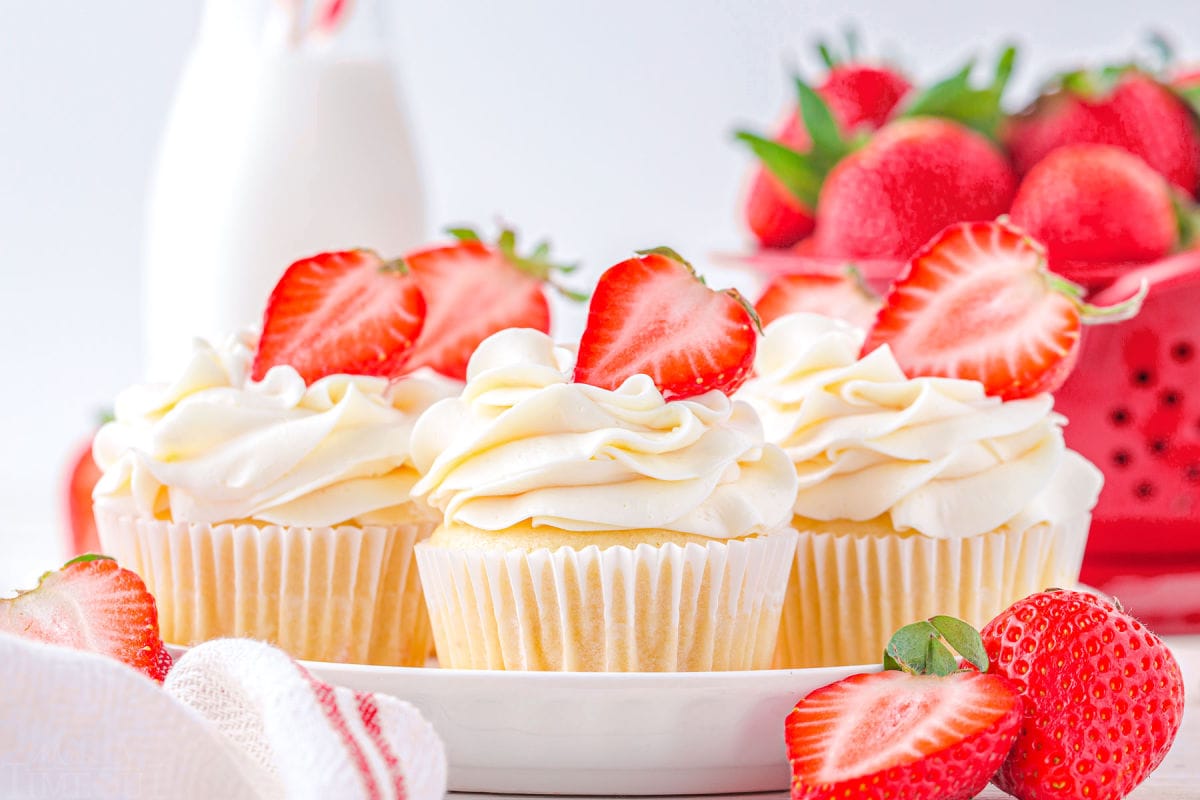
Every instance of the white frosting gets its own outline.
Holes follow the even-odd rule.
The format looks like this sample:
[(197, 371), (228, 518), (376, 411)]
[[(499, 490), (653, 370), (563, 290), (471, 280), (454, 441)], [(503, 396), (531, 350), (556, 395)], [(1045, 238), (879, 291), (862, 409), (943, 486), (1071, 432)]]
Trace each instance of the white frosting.
[(647, 375), (633, 375), (614, 391), (570, 381), (573, 354), (536, 330), (510, 329), (487, 338), (472, 356), (463, 395), (434, 404), (418, 421), (412, 439), (412, 459), (423, 476), (413, 492), (445, 512), (445, 520), (485, 530), (503, 530), (524, 522), (571, 531), (661, 529), (716, 538), (736, 537), (775, 528), (788, 522), (797, 479), (785, 454), (764, 442), (760, 422), (752, 410), (716, 391), (685, 400), (666, 401)]
[(198, 339), (186, 368), (173, 383), (135, 386), (117, 396), (114, 421), (102, 427), (94, 442), (94, 457), (104, 473), (93, 494), (97, 501), (126, 503), (139, 513), (192, 522), (215, 523), (249, 519), (274, 524), (315, 527), (342, 523), (385, 524), (411, 518), (421, 507), (410, 502), (410, 491), (417, 477), (409, 459), (409, 438), (417, 415), (436, 400), (454, 393), (460, 384), (429, 372), (391, 384), (384, 378), (333, 374), (308, 386), (294, 368), (278, 365), (257, 383), (247, 379), (255, 341), (250, 334), (231, 339), (221, 351)]
[(797, 515), (818, 520), (868, 520), (887, 514), (897, 530), (913, 530), (934, 538), (973, 536), (1009, 523), (1022, 526), (1085, 514), (1095, 505), (1102, 482), (1102, 473), (1079, 455), (1065, 448), (1062, 433), (1063, 417), (1052, 412), (1053, 399), (1047, 395), (1005, 402), (986, 395), (980, 382), (945, 378), (907, 378), (886, 345), (859, 359), (865, 333), (840, 321), (800, 312), (780, 318), (768, 326), (756, 358), (756, 375), (738, 394), (761, 415), (767, 440), (782, 446), (795, 465), (800, 482), (794, 508)]

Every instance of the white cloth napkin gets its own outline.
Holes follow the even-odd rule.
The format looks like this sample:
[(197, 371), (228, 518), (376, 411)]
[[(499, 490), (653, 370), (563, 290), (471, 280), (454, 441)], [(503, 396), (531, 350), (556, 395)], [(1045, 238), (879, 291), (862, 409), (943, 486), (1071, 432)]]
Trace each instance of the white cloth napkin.
[(411, 705), (390, 696), (361, 693), (322, 683), (280, 650), (254, 640), (219, 640), (195, 647), (179, 660), (162, 686), (109, 658), (0, 634), (0, 797), (111, 798), (125, 800), (210, 800), (259, 800), (323, 798), (386, 800), (435, 800), (445, 795), (447, 767), (443, 745), (432, 728)]

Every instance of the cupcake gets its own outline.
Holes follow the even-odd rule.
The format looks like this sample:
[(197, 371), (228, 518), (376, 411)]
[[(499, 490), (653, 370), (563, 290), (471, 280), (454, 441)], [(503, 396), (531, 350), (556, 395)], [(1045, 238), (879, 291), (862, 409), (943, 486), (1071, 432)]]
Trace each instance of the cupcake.
[[(422, 665), (433, 648), (413, 554), (414, 545), (433, 531), (439, 516), (410, 494), (418, 477), (410, 458), (410, 436), (415, 419), (434, 401), (459, 392), (470, 352), (486, 335), (513, 323), (548, 329), (550, 319), (542, 284), (556, 272), (544, 244), (529, 258), (515, 254), (515, 234), (505, 230), (495, 246), (463, 228), (459, 243), (420, 250), (389, 262), (367, 249), (326, 253), (296, 262), (285, 271), (267, 303), (261, 336), (236, 339), (220, 350), (200, 341), (183, 372), (173, 383), (134, 387), (117, 399), (115, 420), (96, 437), (95, 456), (104, 473), (94, 492), (94, 506), (103, 548), (140, 573), (157, 598), (164, 639), (184, 646), (220, 636), (247, 636), (272, 641), (299, 658), (384, 665)], [(466, 290), (472, 284), (486, 284), (486, 293)]]
[(224, 636), (245, 636), (267, 640), (303, 659), (392, 665), (420, 665), (427, 658), (430, 636), (413, 557), (413, 545), (432, 532), (437, 517), (409, 496), (417, 475), (409, 460), (409, 434), (418, 414), (434, 401), (455, 391), (454, 383), (429, 374), (393, 382), (384, 377), (333, 373), (309, 384), (292, 366), (274, 366), (260, 382), (248, 377), (255, 342), (249, 336), (232, 339), (220, 350), (197, 340), (190, 361), (173, 383), (132, 387), (117, 396), (114, 419), (97, 434), (93, 453), (103, 473), (94, 493), (94, 507), (103, 550), (141, 575), (157, 599), (163, 639), (182, 646)]
[(452, 668), (593, 671), (685, 671), (765, 668), (771, 664), (796, 536), (789, 526), (797, 478), (784, 452), (764, 442), (760, 422), (750, 407), (728, 397), (749, 369), (756, 340), (748, 316), (735, 297), (707, 289), (678, 256), (652, 253), (613, 267), (600, 279), (578, 356), (537, 330), (505, 330), (486, 339), (471, 358), (462, 395), (432, 405), (413, 429), (412, 456), (422, 476), (413, 492), (443, 513), (439, 527), (416, 551), (441, 665)]
[(761, 415), (767, 440), (783, 447), (800, 479), (792, 510), (799, 537), (782, 621), (777, 664), (784, 667), (812, 667), (876, 662), (892, 632), (907, 623), (944, 613), (980, 627), (1019, 598), (1052, 586), (1073, 586), (1077, 581), (1090, 519), (1103, 480), (1097, 468), (1064, 446), (1061, 418), (1047, 393), (1008, 401), (988, 395), (979, 381), (936, 377), (908, 378), (886, 344), (859, 358), (865, 333), (840, 321), (800, 312), (785, 316), (768, 326), (756, 360), (756, 375), (737, 395)]

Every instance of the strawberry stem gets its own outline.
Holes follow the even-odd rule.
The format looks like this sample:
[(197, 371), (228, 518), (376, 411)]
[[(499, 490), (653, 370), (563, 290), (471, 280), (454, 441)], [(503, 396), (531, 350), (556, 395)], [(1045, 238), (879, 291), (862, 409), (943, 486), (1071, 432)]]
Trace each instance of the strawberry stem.
[(396, 258), (384, 262), (377, 270), (381, 273), (393, 273), (401, 275), (405, 275), (409, 274), (409, 267), (403, 258)]
[(1085, 324), (1106, 324), (1122, 322), (1134, 318), (1141, 310), (1143, 303), (1149, 292), (1149, 283), (1143, 278), (1139, 284), (1139, 289), (1132, 297), (1120, 303), (1111, 306), (1101, 307), (1082, 302), (1078, 304), (1081, 320)]
[(870, 287), (862, 271), (853, 263), (848, 263), (845, 267), (845, 273), (855, 287), (865, 298), (873, 301), (880, 299), (879, 295)]
[(1149, 283), (1144, 279), (1140, 282), (1138, 291), (1131, 297), (1126, 300), (1111, 306), (1103, 307), (1086, 303), (1083, 298), (1087, 292), (1082, 287), (1052, 272), (1043, 271), (1043, 277), (1051, 289), (1071, 299), (1079, 312), (1081, 323), (1086, 324), (1110, 324), (1126, 321), (1137, 316), (1149, 291)]

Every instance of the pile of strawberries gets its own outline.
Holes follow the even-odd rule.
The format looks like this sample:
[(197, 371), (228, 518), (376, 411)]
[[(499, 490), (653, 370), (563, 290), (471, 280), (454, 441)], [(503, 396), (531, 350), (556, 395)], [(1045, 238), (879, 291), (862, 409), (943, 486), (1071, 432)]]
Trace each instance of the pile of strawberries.
[(883, 672), (853, 676), (812, 692), (799, 702), (786, 721), (786, 736), (793, 777), (793, 800), (822, 800), (904, 798), (908, 800), (970, 800), (990, 782), (1019, 800), (1119, 800), (1145, 779), (1166, 756), (1182, 721), (1185, 688), (1178, 664), (1164, 643), (1112, 602), (1082, 592), (1050, 590), (1020, 600), (978, 632), (960, 620), (942, 616), (901, 628), (886, 647)]
[(791, 248), (816, 262), (892, 262), (897, 268), (939, 231), (952, 223), (991, 220), (1003, 214), (1047, 248), (1052, 269), (1080, 281), (1160, 258), (1191, 242), (1193, 201), (1200, 186), (1200, 73), (1125, 66), (1060, 75), (1024, 112), (1007, 116), (1000, 105), (1014, 64), (1015, 50), (1005, 49), (987, 86), (973, 86), (970, 66), (925, 89), (918, 89), (898, 70), (849, 58), (840, 61), (822, 47), (829, 70), (816, 89), (796, 79), (797, 102), (773, 137), (738, 133), (762, 161), (752, 176), (744, 208), (745, 223), (762, 248)]

